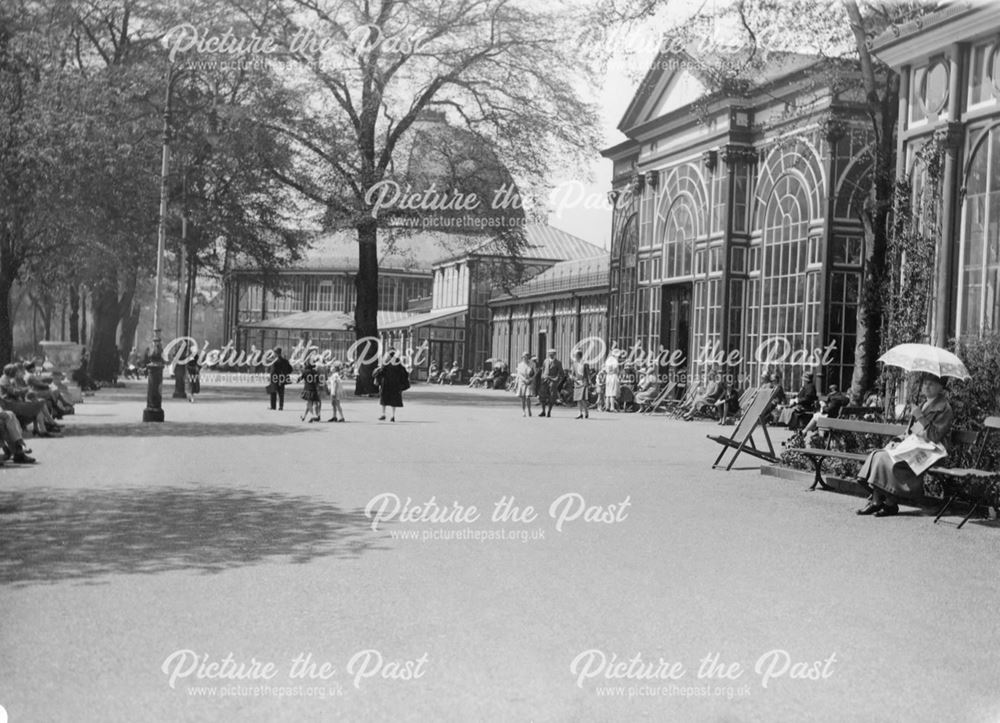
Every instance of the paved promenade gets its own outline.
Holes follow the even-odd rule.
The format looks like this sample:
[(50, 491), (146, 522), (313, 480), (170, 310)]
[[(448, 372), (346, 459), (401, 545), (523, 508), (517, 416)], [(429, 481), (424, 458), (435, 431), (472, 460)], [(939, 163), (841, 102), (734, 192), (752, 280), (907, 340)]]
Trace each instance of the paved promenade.
[(589, 422), (558, 406), (552, 419), (522, 419), (515, 397), (503, 392), (415, 386), (394, 424), (380, 421), (375, 400), (348, 399), (347, 424), (302, 424), (297, 390), (290, 389), (285, 411), (271, 412), (259, 387), (210, 388), (193, 404), (167, 397), (165, 425), (141, 425), (145, 388), (135, 381), (126, 389), (102, 391), (79, 406), (63, 439), (31, 440), (38, 466), (0, 468), (0, 702), (12, 721), (637, 721), (1000, 721), (999, 527), (984, 521), (956, 530), (917, 513), (881, 520), (854, 516), (860, 501), (744, 469), (727, 473), (709, 469), (718, 448), (704, 437), (720, 427), (632, 415), (593, 414)]

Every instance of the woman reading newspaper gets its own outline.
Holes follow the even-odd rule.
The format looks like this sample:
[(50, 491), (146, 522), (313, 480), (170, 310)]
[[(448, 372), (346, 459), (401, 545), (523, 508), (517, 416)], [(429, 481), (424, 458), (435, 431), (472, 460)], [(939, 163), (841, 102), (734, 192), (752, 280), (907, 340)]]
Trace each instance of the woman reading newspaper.
[(890, 516), (898, 514), (898, 498), (920, 498), (923, 494), (922, 474), (934, 463), (948, 454), (944, 444), (949, 435), (953, 419), (953, 411), (945, 395), (943, 381), (932, 375), (925, 375), (922, 385), (923, 404), (912, 411), (905, 439), (869, 455), (859, 472), (858, 482), (872, 490), (872, 495), (867, 506), (856, 513), (860, 515)]

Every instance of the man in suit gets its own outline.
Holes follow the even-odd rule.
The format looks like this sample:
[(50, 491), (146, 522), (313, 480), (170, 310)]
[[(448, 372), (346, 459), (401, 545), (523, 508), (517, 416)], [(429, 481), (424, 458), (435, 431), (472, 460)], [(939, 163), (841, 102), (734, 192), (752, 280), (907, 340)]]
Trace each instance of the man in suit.
[(270, 409), (275, 411), (277, 403), (277, 410), (283, 410), (285, 386), (290, 383), (293, 370), (289, 361), (283, 357), (281, 348), (276, 348), (275, 351), (277, 358), (271, 367), (270, 374), (269, 394), (270, 396)]

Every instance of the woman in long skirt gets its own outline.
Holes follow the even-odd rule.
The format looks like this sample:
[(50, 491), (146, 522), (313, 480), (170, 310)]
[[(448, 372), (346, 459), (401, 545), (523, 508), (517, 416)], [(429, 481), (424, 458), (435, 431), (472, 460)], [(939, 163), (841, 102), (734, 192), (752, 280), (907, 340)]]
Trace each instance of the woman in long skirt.
[[(894, 463), (887, 450), (881, 449), (870, 454), (859, 472), (858, 482), (873, 491), (868, 505), (856, 513), (860, 515), (891, 516), (898, 514), (898, 502), (900, 498), (918, 499), (923, 496), (923, 475), (916, 475), (906, 462)], [(953, 420), (953, 411), (944, 393), (944, 385), (937, 376), (925, 375), (922, 385), (922, 393), (926, 400), (923, 405), (912, 412), (906, 434), (914, 434), (928, 441), (943, 445), (947, 444)]]

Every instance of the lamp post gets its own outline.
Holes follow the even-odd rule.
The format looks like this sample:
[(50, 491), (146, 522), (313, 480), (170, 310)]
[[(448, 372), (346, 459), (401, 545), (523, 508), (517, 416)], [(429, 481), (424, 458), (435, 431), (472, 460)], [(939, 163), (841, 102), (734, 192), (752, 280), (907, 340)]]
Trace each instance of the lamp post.
[(171, 105), (173, 85), (179, 75), (171, 63), (168, 69), (163, 131), (157, 255), (153, 310), (153, 346), (148, 367), (147, 403), (142, 416), (143, 422), (164, 422), (161, 388), (164, 364), (160, 322), (160, 312), (163, 278), (166, 232), (166, 220), (168, 201), (168, 181), (171, 133)]

